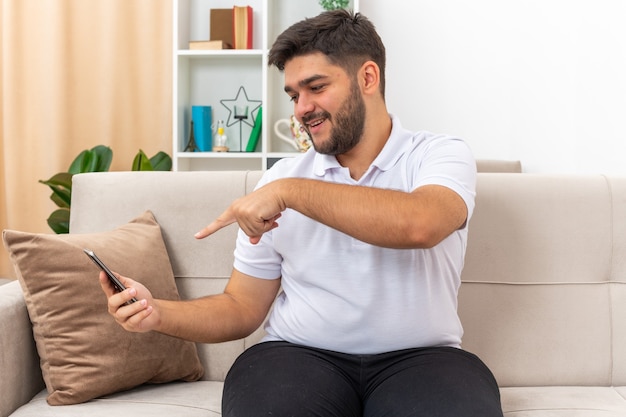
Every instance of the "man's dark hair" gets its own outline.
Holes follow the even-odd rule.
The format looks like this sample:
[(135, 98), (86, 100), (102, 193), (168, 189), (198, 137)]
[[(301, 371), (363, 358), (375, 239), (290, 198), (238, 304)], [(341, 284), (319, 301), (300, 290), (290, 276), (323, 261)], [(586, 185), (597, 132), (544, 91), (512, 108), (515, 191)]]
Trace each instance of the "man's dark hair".
[(313, 18), (307, 18), (291, 26), (278, 36), (269, 53), (268, 64), (276, 66), (280, 71), (284, 70), (286, 62), (295, 57), (316, 52), (320, 52), (327, 56), (330, 62), (341, 67), (353, 77), (363, 63), (369, 60), (373, 61), (380, 67), (380, 90), (384, 97), (385, 85), (385, 65), (386, 55), (384, 45), (371, 21), (359, 13), (339, 9), (325, 12)]

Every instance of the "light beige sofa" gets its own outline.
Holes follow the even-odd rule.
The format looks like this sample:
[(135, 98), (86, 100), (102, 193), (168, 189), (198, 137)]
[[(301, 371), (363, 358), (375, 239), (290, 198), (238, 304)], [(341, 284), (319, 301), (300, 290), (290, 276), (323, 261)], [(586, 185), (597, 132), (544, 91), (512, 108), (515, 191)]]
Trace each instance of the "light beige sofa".
[[(498, 173), (479, 174), (477, 196), (460, 293), (459, 310), (465, 329), (464, 348), (476, 353), (491, 367), (501, 386), (503, 408), (507, 417), (583, 416), (588, 417), (626, 416), (626, 178), (599, 176), (563, 176)], [(230, 272), (236, 227), (232, 226), (203, 241), (195, 241), (191, 235), (220, 213), (233, 199), (252, 190), (261, 172), (197, 172), (153, 173), (125, 173), (86, 174), (75, 177), (71, 227), (72, 233), (104, 231), (124, 223), (150, 208), (161, 225), (182, 297), (193, 297), (221, 291)], [(197, 345), (206, 371), (203, 381), (142, 387), (79, 405), (52, 407), (47, 405), (29, 319), (18, 282), (0, 285), (0, 416), (22, 417), (73, 416), (219, 416), (222, 380), (236, 356), (259, 339), (259, 333), (243, 340), (215, 345)]]

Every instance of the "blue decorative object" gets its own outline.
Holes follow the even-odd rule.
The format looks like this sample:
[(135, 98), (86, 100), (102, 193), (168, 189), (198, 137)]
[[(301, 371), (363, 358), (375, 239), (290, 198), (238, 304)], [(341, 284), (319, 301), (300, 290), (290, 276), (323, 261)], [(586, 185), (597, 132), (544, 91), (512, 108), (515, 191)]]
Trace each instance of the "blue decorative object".
[(192, 106), (192, 116), (194, 131), (195, 142), (199, 151), (206, 152), (212, 150), (212, 131), (211, 127), (212, 123), (212, 111), (211, 106)]

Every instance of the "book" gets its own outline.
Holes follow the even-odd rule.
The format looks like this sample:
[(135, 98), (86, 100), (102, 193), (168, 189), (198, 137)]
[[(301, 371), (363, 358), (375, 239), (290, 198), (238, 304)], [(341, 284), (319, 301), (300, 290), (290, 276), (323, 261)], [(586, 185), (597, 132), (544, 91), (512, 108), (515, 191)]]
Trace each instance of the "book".
[(232, 20), (233, 34), (232, 36), (234, 49), (253, 49), (253, 10), (251, 6), (234, 6), (232, 12)]
[(216, 50), (229, 49), (224, 41), (220, 40), (206, 40), (202, 41), (189, 41), (189, 50)]
[(259, 107), (255, 120), (253, 129), (251, 131), (249, 139), (246, 148), (246, 152), (254, 152), (257, 146), (260, 137), (262, 125), (262, 107)]
[(227, 9), (210, 9), (210, 36), (209, 40), (213, 41), (215, 40), (222, 41), (228, 46), (224, 49), (232, 49), (233, 45), (233, 11), (232, 7)]

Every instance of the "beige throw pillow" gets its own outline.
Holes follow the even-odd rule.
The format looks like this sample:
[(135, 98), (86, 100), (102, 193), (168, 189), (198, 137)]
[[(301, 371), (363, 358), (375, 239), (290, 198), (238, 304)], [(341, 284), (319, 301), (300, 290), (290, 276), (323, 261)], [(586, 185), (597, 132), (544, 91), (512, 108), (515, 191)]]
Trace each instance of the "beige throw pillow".
[(49, 394), (47, 400), (50, 405), (73, 404), (118, 391), (129, 389), (144, 383), (161, 383), (176, 380), (194, 381), (202, 377), (203, 369), (198, 357), (195, 344), (153, 332), (144, 334), (130, 333), (122, 329), (107, 312), (107, 300), (98, 283), (99, 268), (82, 252), (85, 247), (91, 249), (114, 271), (142, 282), (150, 289), (155, 297), (167, 299), (179, 299), (171, 266), (159, 226), (150, 211), (113, 231), (89, 234), (37, 234), (5, 230), (2, 235), (23, 290), (40, 359), (43, 376)]

